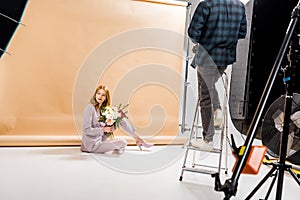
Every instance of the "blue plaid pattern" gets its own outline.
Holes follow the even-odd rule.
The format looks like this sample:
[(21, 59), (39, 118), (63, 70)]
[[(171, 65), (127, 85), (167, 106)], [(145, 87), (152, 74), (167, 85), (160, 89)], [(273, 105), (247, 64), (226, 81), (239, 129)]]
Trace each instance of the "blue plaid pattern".
[(196, 54), (193, 62), (199, 66), (226, 66), (235, 62), (236, 60), (236, 48), (238, 40), (239, 39), (245, 38), (247, 30), (247, 24), (244, 4), (238, 0), (205, 0), (200, 2), (194, 14), (188, 29), (188, 35), (194, 43), (200, 44), (196, 50)]

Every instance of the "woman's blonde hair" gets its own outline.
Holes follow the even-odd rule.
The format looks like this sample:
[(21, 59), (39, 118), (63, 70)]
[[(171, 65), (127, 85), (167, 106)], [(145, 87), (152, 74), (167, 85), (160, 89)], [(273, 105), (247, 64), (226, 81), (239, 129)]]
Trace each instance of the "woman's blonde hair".
[(90, 103), (94, 105), (96, 107), (94, 108), (99, 108), (99, 104), (96, 99), (96, 94), (97, 94), (99, 90), (103, 89), (106, 93), (106, 98), (104, 102), (102, 104), (103, 107), (108, 106), (109, 106), (111, 102), (110, 98), (110, 94), (108, 89), (107, 87), (103, 85), (99, 85), (96, 89), (93, 96), (90, 100)]

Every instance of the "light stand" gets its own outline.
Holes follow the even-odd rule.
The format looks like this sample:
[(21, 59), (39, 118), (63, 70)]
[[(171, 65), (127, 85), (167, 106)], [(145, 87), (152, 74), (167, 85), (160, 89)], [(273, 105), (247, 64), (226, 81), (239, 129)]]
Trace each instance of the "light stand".
[(181, 128), (181, 133), (184, 134), (186, 130), (187, 131), (191, 129), (187, 128), (186, 127), (185, 121), (186, 119), (186, 104), (187, 92), (187, 88), (189, 84), (188, 79), (188, 74), (190, 55), (189, 57), (190, 46), (189, 37), (186, 36), (187, 31), (191, 18), (191, 5), (193, 5), (189, 2), (188, 1), (186, 8), (186, 13), (185, 32), (185, 47), (186, 51), (185, 64), (185, 71), (184, 84), (183, 93), (182, 116), (181, 120), (183, 121), (179, 125)]
[[(249, 200), (257, 191), (264, 183), (269, 177), (274, 177), (271, 183), (268, 191), (266, 195), (265, 200), (268, 198), (274, 185), (277, 178), (278, 178), (277, 188), (276, 199), (281, 199), (282, 193), (284, 174), (285, 171), (288, 171), (299, 185), (300, 187), (300, 181), (297, 177), (292, 171), (293, 165), (286, 165), (287, 147), (289, 131), (289, 125), (283, 125), (283, 132), (281, 136), (281, 140), (280, 159), (278, 163), (268, 163), (273, 167), (269, 172), (254, 189), (248, 196), (245, 200)], [(289, 58), (290, 64), (287, 68), (283, 69), (285, 75), (283, 80), (286, 87), (285, 101), (284, 108), (284, 124), (290, 123), (291, 110), (292, 106), (293, 96), (293, 92), (295, 85), (294, 81), (295, 79), (295, 70), (294, 72), (296, 66), (293, 57), (298, 56), (296, 55), (300, 53), (293, 50), (293, 43), (296, 41), (292, 39), (291, 43), (290, 50)], [(299, 37), (298, 39), (298, 47), (299, 45)]]
[[(238, 156), (238, 160), (232, 176), (230, 179), (226, 180), (224, 185), (221, 184), (219, 174), (215, 174), (215, 190), (219, 191), (223, 191), (225, 195), (224, 200), (229, 200), (232, 196), (236, 194), (237, 190), (238, 180), (246, 163), (250, 153), (251, 148), (255, 135), (256, 130), (267, 100), (274, 82), (277, 73), (281, 66), (282, 61), (285, 54), (289, 45), (291, 39), (294, 33), (295, 28), (299, 20), (300, 16), (300, 0), (294, 9), (291, 18), (291, 20), (284, 39), (275, 62), (259, 103), (249, 128), (247, 132), (247, 137), (244, 145), (239, 148), (236, 148), (235, 152)], [(284, 117), (283, 131), (281, 141), (280, 158), (279, 163), (273, 164), (273, 168), (255, 189), (253, 193), (265, 182), (267, 178), (273, 175), (277, 178), (277, 187), (276, 200), (280, 200), (282, 195), (283, 182), (284, 176), (284, 172), (286, 171), (290, 172), (300, 186), (300, 183), (296, 176), (291, 170), (290, 165), (286, 165), (287, 144), (289, 131), (289, 126), (293, 94), (294, 74), (292, 73), (295, 66), (290, 66), (287, 73), (285, 80), (287, 91), (285, 96)], [(275, 182), (274, 178), (271, 187), (272, 187)], [(250, 198), (253, 194), (251, 193), (248, 198)]]

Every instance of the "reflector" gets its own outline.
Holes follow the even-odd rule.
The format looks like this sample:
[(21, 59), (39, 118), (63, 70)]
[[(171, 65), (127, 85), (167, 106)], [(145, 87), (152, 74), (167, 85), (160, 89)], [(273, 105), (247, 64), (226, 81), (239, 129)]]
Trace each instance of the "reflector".
[[(268, 109), (266, 113), (262, 122), (261, 132), (261, 136), (263, 145), (267, 146), (267, 153), (274, 157), (279, 157), (280, 151), (280, 142), (282, 131), (282, 126), (284, 114), (283, 112), (284, 108), (284, 96), (281, 96), (275, 100)], [(294, 92), (293, 98), (291, 116), (291, 120), (289, 125), (290, 131), (289, 129), (289, 134), (287, 148), (287, 160), (295, 164), (300, 164), (300, 143), (299, 132), (300, 112), (299, 114), (300, 106), (300, 94)]]

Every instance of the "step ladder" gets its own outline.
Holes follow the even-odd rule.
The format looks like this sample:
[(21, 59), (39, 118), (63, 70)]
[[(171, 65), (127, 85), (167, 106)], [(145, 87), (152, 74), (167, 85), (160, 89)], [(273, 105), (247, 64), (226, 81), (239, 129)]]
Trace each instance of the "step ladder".
[[(225, 90), (224, 94), (223, 109), (222, 108), (223, 114), (223, 124), (220, 130), (215, 130), (215, 138), (219, 135), (220, 139), (219, 147), (214, 149), (210, 151), (206, 151), (192, 146), (192, 141), (198, 139), (198, 135), (199, 131), (202, 127), (199, 125), (200, 119), (199, 120), (200, 110), (200, 99), (197, 100), (197, 104), (195, 109), (195, 113), (190, 132), (189, 136), (183, 148), (186, 149), (185, 153), (184, 160), (179, 181), (182, 181), (184, 172), (192, 172), (205, 174), (212, 175), (217, 173), (221, 173), (222, 169), (226, 175), (228, 172), (228, 115), (228, 111), (227, 107), (228, 103), (227, 91), (228, 85), (228, 78), (225, 72), (222, 77), (223, 82)], [(211, 156), (210, 154), (214, 154), (218, 155), (218, 165), (208, 165), (205, 163), (199, 162), (196, 157), (199, 152), (205, 152)], [(190, 158), (192, 152), (192, 163), (188, 167), (188, 158)]]

